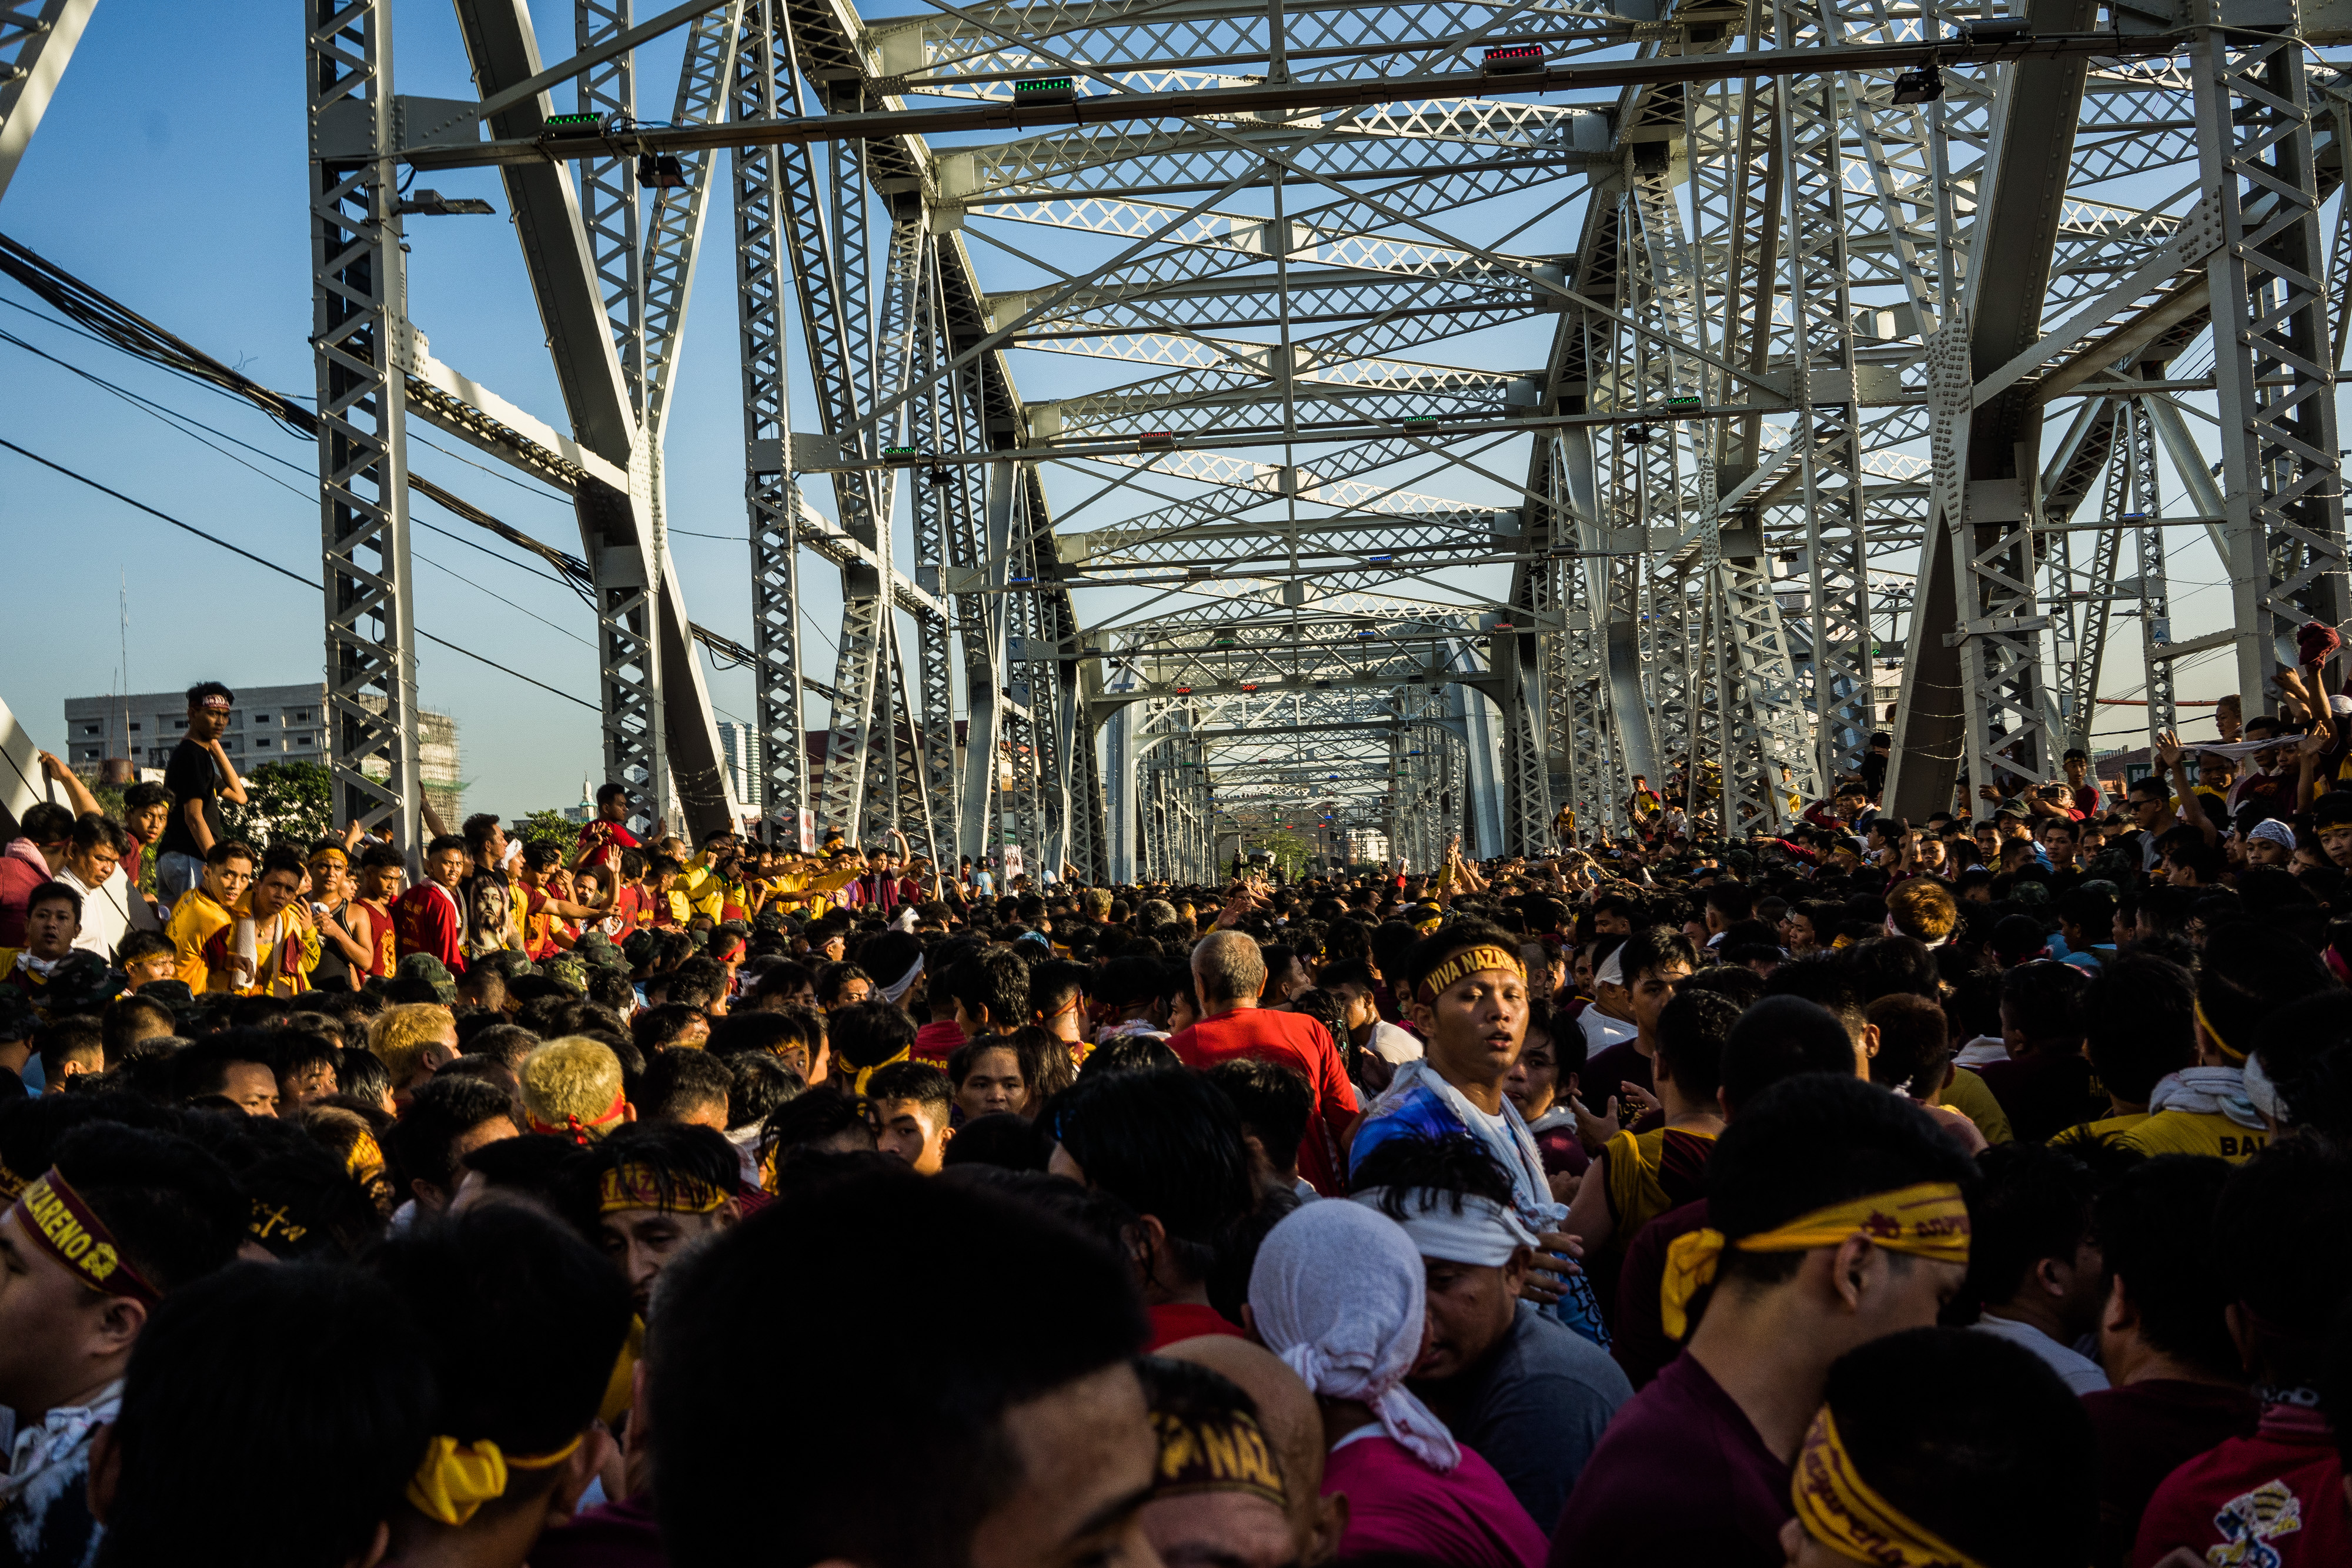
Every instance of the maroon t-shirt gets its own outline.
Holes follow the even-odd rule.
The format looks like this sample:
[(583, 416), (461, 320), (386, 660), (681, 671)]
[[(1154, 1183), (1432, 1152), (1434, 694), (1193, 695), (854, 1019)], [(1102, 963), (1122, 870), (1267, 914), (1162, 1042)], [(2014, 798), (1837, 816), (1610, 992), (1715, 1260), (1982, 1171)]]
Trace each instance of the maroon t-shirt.
[(1681, 1352), (1680, 1343), (1666, 1334), (1663, 1323), (1661, 1292), (1667, 1253), (1675, 1239), (1706, 1227), (1708, 1205), (1704, 1197), (1665, 1212), (1643, 1226), (1627, 1247), (1619, 1271), (1611, 1351), (1637, 1391), (1651, 1383)]
[[(1639, 1051), (1636, 1040), (1625, 1040), (1589, 1057), (1579, 1075), (1579, 1097), (1594, 1114), (1605, 1114), (1607, 1100), (1622, 1096), (1621, 1082), (1632, 1082), (1649, 1092), (1655, 1093), (1653, 1060)], [(1633, 1118), (1623, 1115), (1623, 1124), (1631, 1127)]]
[(2128, 1560), (2144, 1512), (2158, 1487), (2179, 1467), (2231, 1438), (2253, 1435), (2260, 1416), (2260, 1404), (2245, 1389), (2169, 1379), (2150, 1379), (2085, 1395), (2082, 1404), (2095, 1428), (2100, 1522), (2099, 1568), (2121, 1568)]
[(2151, 1568), (2171, 1552), (2183, 1548), (2207, 1563), (2263, 1563), (2266, 1568), (2335, 1568), (2352, 1562), (2352, 1510), (2345, 1497), (2343, 1469), (2328, 1421), (2318, 1410), (2277, 1404), (2263, 1408), (2253, 1435), (2233, 1437), (2179, 1467), (2161, 1483), (2145, 1512), (2130, 1561), (2133, 1568)]
[(1696, 1359), (1682, 1355), (1618, 1411), (1580, 1473), (1553, 1536), (1548, 1568), (1621, 1568), (1640, 1563), (1711, 1568), (1784, 1568), (1779, 1531), (1792, 1515), (1790, 1466), (1769, 1449), (1742, 1410)]

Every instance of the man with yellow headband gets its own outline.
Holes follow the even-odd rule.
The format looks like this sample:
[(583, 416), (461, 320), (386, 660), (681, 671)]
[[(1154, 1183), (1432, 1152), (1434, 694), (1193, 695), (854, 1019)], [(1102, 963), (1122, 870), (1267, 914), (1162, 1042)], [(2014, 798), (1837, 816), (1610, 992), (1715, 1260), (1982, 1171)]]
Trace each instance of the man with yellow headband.
[(1925, 1328), (1885, 1337), (1847, 1354), (1828, 1371), (1825, 1399), (1806, 1427), (1790, 1493), (1795, 1515), (1781, 1527), (1780, 1548), (1798, 1568), (1847, 1568), (1858, 1562), (1895, 1568), (2032, 1568), (2093, 1562), (2097, 1519), (2089, 1421), (2076, 1401), (2024, 1352), (1958, 1330)]
[(1397, 1136), (1440, 1139), (1465, 1134), (1475, 1136), (1512, 1182), (1514, 1208), (1521, 1222), (1542, 1241), (1523, 1292), (1593, 1343), (1607, 1345), (1598, 1302), (1559, 1229), (1567, 1207), (1554, 1200), (1533, 1135), (1502, 1089), (1525, 1041), (1529, 1000), (1525, 968), (1508, 935), (1484, 922), (1463, 920), (1447, 926), (1412, 947), (1401, 971), (1401, 999), (1427, 1042), (1423, 1059), (1403, 1063), (1359, 1129), (1350, 1149), (1351, 1173), (1374, 1148)]
[(703, 1237), (730, 1226), (740, 1215), (740, 1160), (731, 1144), (709, 1127), (677, 1123), (643, 1123), (627, 1125), (591, 1145), (571, 1174), (582, 1213), (593, 1207), (602, 1249), (618, 1269), (640, 1317), (647, 1312), (656, 1280), (680, 1251)]
[(1857, 1078), (1808, 1073), (1766, 1089), (1725, 1128), (1708, 1165), (1708, 1228), (1678, 1239), (1671, 1250), (1660, 1302), (1669, 1335), (1689, 1334), (1686, 1350), (1619, 1412), (1579, 1478), (1554, 1537), (1549, 1568), (1647, 1562), (1765, 1568), (1784, 1563), (1780, 1529), (1790, 1514), (1791, 1473), (1833, 1363), (1844, 1353), (1895, 1332), (1932, 1325), (1966, 1275), (1972, 1163), (1922, 1111)]
[(89, 1562), (96, 1527), (85, 1501), (94, 1433), (118, 1415), (129, 1360), (151, 1316), (171, 1291), (233, 1261), (245, 1237), (249, 1206), (215, 1157), (175, 1135), (97, 1122), (58, 1138), (50, 1168), (21, 1180), (0, 1220), (0, 1403), (16, 1411), (15, 1437), (0, 1483), (0, 1561), (34, 1563)]
[(631, 1324), (626, 1289), (593, 1249), (548, 1215), (522, 1204), (487, 1204), (389, 1239), (375, 1265), (423, 1335), (435, 1375), (433, 1434), (391, 1521), (389, 1563), (462, 1564), (464, 1568), (522, 1568), (549, 1521), (571, 1518), (583, 1491), (613, 1453), (613, 1439), (595, 1419)]
[(1297, 1563), (1282, 1467), (1249, 1395), (1215, 1371), (1181, 1361), (1149, 1358), (1139, 1363), (1158, 1448), (1158, 1465), (1150, 1498), (1140, 1515), (1144, 1533), (1163, 1563), (1215, 1564), (1220, 1568), (1288, 1568)]

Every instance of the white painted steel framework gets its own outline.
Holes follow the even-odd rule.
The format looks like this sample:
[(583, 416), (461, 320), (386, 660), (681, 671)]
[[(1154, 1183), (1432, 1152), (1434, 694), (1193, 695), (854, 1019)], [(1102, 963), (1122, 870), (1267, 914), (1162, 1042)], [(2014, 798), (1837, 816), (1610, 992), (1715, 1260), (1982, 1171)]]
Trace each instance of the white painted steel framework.
[[(715, 0), (639, 19), (625, 0), (574, 0), (572, 60), (541, 59), (525, 0), (455, 0), (479, 100), (396, 98), (383, 0), (311, 0), (306, 12), (327, 639), (342, 809), (417, 832), (413, 630), (405, 550), (403, 424), (423, 416), (573, 494), (595, 591), (606, 771), (643, 790), (649, 813), (701, 827), (751, 816), (783, 841), (898, 830), (932, 855), (995, 856), (1047, 877), (1194, 877), (1286, 831), (1332, 854), (1352, 829), (1378, 830), (1407, 861), (1548, 851), (1562, 829), (1619, 830), (1636, 774), (1735, 833), (1769, 831), (1892, 729), (1891, 810), (1911, 818), (2055, 775), (2061, 749), (2091, 741), (2111, 626), (2137, 621), (2150, 729), (2169, 724), (2181, 661), (2227, 650), (2251, 713), (2297, 624), (2347, 615), (2336, 405), (2352, 219), (2323, 212), (2341, 183), (2352, 94), (2317, 49), (2352, 38), (2343, 6), (2252, 0), (2024, 0), (2017, 6), (1853, 0), (1645, 0), (1594, 10), (1496, 0), (966, 5), (867, 22), (845, 0)], [(723, 167), (738, 302), (760, 774), (748, 801), (730, 798), (664, 528), (663, 437), (698, 247)], [(436, 360), (406, 312), (396, 188), (405, 170), (500, 168), (566, 408), (542, 425)], [(0, 191), (90, 8), (74, 0), (0, 2)], [(2195, 525), (2215, 542), (2232, 600), (2224, 631), (2180, 642), (2167, 560)], [(845, 608), (830, 687), (805, 674), (801, 585), (813, 556), (841, 575)], [(639, 48), (677, 28), (686, 49), (669, 121), (640, 123)]]

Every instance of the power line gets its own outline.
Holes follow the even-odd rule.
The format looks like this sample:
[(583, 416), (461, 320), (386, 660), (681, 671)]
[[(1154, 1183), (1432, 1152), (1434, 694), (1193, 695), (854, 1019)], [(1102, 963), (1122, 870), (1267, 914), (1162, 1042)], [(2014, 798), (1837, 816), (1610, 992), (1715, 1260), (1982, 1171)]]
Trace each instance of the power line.
[[(0, 300), (52, 326), (157, 364), (209, 390), (255, 404), (295, 434), (316, 438), (318, 418), (293, 395), (277, 392), (164, 330), (19, 244), (0, 234), (0, 274), (10, 276), (72, 319), (58, 321), (14, 300)], [(419, 527), (466, 544), (528, 573), (560, 582), (593, 608), (593, 575), (585, 561), (513, 528), (430, 480), (410, 472), (406, 476), (408, 488), (546, 561), (554, 574), (541, 572), (416, 518)], [(308, 475), (310, 470), (140, 396), (9, 335), (0, 336), (131, 401), (200, 443), (177, 420)], [(557, 497), (420, 436), (423, 444), (545, 499)], [(719, 658), (741, 664), (738, 644), (690, 622), (689, 633)], [(438, 561), (412, 551), (415, 559), (472, 582)], [(516, 609), (512, 601), (477, 583), (476, 587)], [(89, 321), (97, 330), (84, 330), (75, 321)], [(296, 487), (263, 474), (290, 491)], [(724, 536), (692, 534), (697, 538), (728, 538)]]
[[(320, 585), (281, 566), (193, 525), (127, 496), (87, 476), (0, 437), (0, 446), (261, 566), (310, 590)], [(419, 628), (415, 632), (420, 637), (591, 711), (602, 711), (576, 696)]]
[[(194, 432), (200, 430), (310, 477), (310, 470), (121, 387), (85, 369), (50, 354), (2, 329), (0, 341), (7, 342), (114, 394), (175, 430), (307, 501), (315, 500), (314, 490), (295, 486), (215, 445)], [(580, 591), (572, 581), (500, 555), (473, 541), (419, 518), (411, 518), (417, 526), (485, 554), (505, 565), (548, 582)], [(412, 552), (415, 559), (444, 572), (575, 641), (588, 641), (422, 552)], [(438, 501), (445, 498), (437, 486), (411, 476), (411, 487)]]

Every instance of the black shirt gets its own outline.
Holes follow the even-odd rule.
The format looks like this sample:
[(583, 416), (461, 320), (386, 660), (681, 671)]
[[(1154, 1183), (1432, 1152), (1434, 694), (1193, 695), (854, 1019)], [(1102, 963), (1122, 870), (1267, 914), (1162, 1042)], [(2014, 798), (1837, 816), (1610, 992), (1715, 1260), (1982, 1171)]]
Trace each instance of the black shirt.
[(204, 857), (207, 847), (197, 842), (186, 821), (184, 808), (188, 801), (201, 799), (208, 829), (215, 843), (227, 837), (217, 801), (219, 780), (216, 765), (208, 748), (193, 738), (183, 738), (173, 750), (163, 782), (174, 803), (157, 847), (159, 853), (179, 853)]

